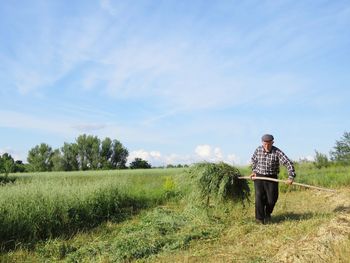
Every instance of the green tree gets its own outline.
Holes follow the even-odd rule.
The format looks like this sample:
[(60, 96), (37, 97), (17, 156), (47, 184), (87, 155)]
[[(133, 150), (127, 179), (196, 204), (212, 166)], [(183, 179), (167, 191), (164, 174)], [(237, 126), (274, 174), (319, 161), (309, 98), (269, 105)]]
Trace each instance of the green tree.
[(41, 143), (41, 144), (36, 146), (29, 151), (28, 154), (27, 160), (30, 165), (32, 171), (51, 171), (53, 166), (52, 161), (53, 152), (51, 147), (45, 143)]
[(11, 155), (7, 153), (5, 153), (1, 156), (0, 157), (0, 173), (5, 173), (3, 174), (8, 175), (10, 173), (15, 172), (15, 162)]
[(336, 162), (343, 164), (348, 165), (350, 164), (350, 132), (345, 132), (339, 141), (336, 141), (336, 143), (334, 147), (334, 151), (331, 151), (331, 159)]
[(75, 171), (79, 170), (78, 151), (78, 145), (75, 143), (70, 144), (68, 143), (64, 143), (63, 147), (61, 147), (62, 156), (62, 160), (63, 170), (66, 171)]
[(15, 163), (15, 172), (26, 172), (27, 170), (27, 168), (25, 164), (20, 160), (16, 160)]
[(127, 158), (129, 154), (128, 150), (124, 147), (120, 141), (111, 139), (107, 137), (102, 141), (96, 136), (83, 134), (77, 137), (75, 143), (64, 143), (63, 147), (54, 151), (46, 144), (42, 143), (42, 144), (31, 149), (28, 154), (28, 161), (32, 171), (52, 171), (50, 170), (58, 171), (62, 170), (67, 171), (97, 169), (122, 169), (126, 167)]
[(83, 134), (79, 136), (76, 140), (76, 142), (78, 150), (78, 158), (80, 170), (97, 169), (99, 165), (99, 154), (100, 140), (95, 136)]
[(59, 149), (55, 149), (57, 150), (54, 150), (51, 160), (52, 160), (52, 171), (64, 171), (64, 164), (63, 157)]
[(315, 159), (314, 163), (315, 167), (319, 169), (323, 167), (328, 167), (330, 163), (328, 159), (327, 155), (321, 153), (317, 151), (315, 151)]
[(143, 158), (135, 158), (133, 162), (130, 163), (130, 168), (133, 169), (146, 169), (151, 168), (151, 166), (147, 161), (142, 159)]
[(129, 153), (127, 149), (123, 146), (121, 142), (117, 140), (113, 140), (112, 150), (111, 163), (113, 168), (123, 169), (126, 168), (127, 156), (128, 158)]
[(112, 141), (111, 139), (107, 137), (101, 142), (100, 161), (100, 165), (102, 169), (110, 169), (114, 168), (111, 162), (111, 160), (113, 153), (113, 148)]

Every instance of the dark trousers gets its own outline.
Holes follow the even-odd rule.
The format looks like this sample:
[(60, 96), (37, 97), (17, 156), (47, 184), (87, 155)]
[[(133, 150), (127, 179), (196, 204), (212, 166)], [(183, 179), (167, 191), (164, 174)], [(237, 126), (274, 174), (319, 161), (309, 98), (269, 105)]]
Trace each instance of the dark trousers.
[[(266, 218), (270, 217), (278, 198), (278, 183), (264, 180), (254, 180), (255, 194), (255, 215), (256, 219), (260, 220), (264, 220)], [(265, 175), (261, 175), (257, 174), (257, 176), (261, 176), (263, 177)], [(272, 178), (278, 178), (276, 177), (278, 176), (274, 177)]]

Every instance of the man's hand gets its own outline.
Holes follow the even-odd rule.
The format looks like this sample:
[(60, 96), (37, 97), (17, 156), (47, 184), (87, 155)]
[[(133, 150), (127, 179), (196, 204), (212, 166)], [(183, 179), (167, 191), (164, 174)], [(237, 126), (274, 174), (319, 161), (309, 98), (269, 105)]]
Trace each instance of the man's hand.
[(254, 180), (255, 180), (256, 175), (257, 174), (253, 172), (250, 176), (251, 179)]
[(293, 184), (293, 181), (295, 180), (288, 178), (287, 183), (289, 185)]

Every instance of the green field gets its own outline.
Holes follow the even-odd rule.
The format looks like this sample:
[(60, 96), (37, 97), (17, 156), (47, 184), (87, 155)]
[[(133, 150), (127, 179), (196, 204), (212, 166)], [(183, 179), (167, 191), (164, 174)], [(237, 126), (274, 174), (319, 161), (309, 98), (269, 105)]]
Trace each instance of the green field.
[[(317, 169), (308, 164), (297, 165), (298, 182), (336, 189), (336, 193), (306, 190), (299, 187), (280, 185), (281, 194), (270, 224), (262, 226), (254, 224), (254, 203), (225, 201), (220, 204), (212, 204), (208, 207), (202, 207), (194, 203), (194, 199), (189, 198), (195, 191), (194, 185), (186, 181), (187, 169), (162, 169), (45, 173), (10, 175), (14, 182), (0, 185), (0, 231), (1, 253), (0, 262), (170, 262), (297, 262), (298, 258), (304, 259), (299, 262), (345, 262), (350, 256), (350, 190), (350, 167), (333, 167)], [(246, 166), (239, 169), (243, 175), (249, 175), (249, 170)], [(286, 178), (286, 170), (281, 170), (280, 178)]]

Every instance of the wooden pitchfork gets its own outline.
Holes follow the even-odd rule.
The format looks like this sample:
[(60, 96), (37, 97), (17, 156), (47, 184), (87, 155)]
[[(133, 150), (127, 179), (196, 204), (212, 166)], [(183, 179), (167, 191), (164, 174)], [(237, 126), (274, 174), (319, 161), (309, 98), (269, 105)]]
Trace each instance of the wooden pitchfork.
[[(336, 192), (336, 190), (324, 188), (319, 187), (305, 184), (293, 182), (292, 185), (302, 186), (303, 187), (310, 188), (318, 190), (332, 192)], [(273, 178), (265, 177), (254, 177), (254, 180), (268, 180), (266, 181), (280, 182), (288, 184), (288, 181), (286, 180), (282, 180)], [(241, 177), (238, 177), (238, 179), (244, 179), (249, 180), (249, 179), (253, 180), (250, 176), (245, 176)]]

